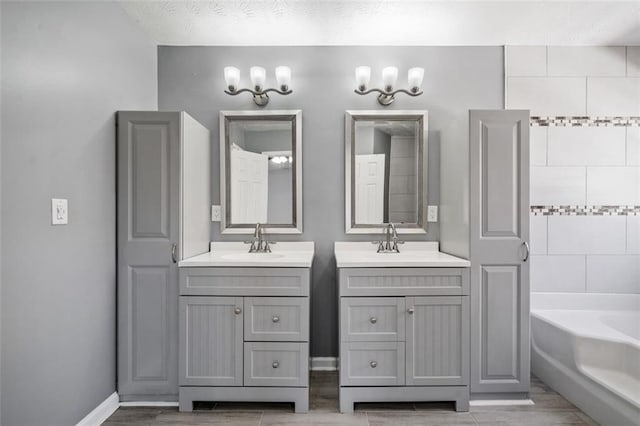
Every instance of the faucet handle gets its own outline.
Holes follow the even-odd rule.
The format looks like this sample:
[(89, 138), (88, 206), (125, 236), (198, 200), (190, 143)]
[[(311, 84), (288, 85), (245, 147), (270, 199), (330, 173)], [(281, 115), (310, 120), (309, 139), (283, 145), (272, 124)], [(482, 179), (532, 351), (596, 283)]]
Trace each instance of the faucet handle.
[(266, 252), (271, 253), (271, 245), (278, 244), (275, 242), (265, 240), (264, 243), (263, 250)]

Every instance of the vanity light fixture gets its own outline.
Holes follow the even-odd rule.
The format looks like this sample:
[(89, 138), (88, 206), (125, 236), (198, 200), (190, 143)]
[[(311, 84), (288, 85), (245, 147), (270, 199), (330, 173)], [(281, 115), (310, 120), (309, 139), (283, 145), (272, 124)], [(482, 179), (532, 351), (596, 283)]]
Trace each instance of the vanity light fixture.
[(247, 88), (239, 89), (240, 75), (240, 71), (237, 67), (228, 66), (224, 68), (224, 76), (227, 87), (226, 93), (233, 96), (243, 92), (248, 92), (252, 94), (255, 104), (259, 106), (264, 106), (268, 104), (269, 100), (268, 92), (274, 92), (283, 95), (287, 95), (293, 92), (290, 88), (291, 82), (291, 69), (286, 66), (278, 66), (275, 70), (275, 74), (278, 88), (269, 88), (265, 89), (266, 77), (266, 71), (263, 67), (253, 66), (250, 69), (250, 75), (251, 83), (253, 88)]
[(408, 78), (409, 90), (403, 89), (394, 89), (396, 85), (398, 76), (398, 67), (385, 67), (382, 71), (382, 75), (383, 89), (373, 88), (367, 90), (371, 74), (371, 69), (367, 66), (360, 66), (355, 69), (356, 87), (355, 91), (357, 94), (364, 95), (374, 92), (379, 93), (378, 97), (378, 101), (381, 105), (386, 106), (390, 105), (395, 99), (396, 93), (404, 93), (413, 97), (421, 95), (423, 93), (420, 89), (424, 75), (424, 69), (419, 67), (413, 67), (408, 70)]

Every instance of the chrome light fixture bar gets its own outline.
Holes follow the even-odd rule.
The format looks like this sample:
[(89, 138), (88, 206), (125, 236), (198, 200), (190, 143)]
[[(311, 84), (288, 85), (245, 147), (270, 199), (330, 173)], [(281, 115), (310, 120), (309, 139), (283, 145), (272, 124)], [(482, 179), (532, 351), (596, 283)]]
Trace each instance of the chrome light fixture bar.
[(227, 88), (224, 93), (234, 96), (244, 92), (252, 93), (254, 102), (257, 106), (264, 106), (268, 104), (269, 100), (268, 92), (274, 92), (283, 95), (287, 95), (293, 92), (290, 88), (291, 82), (291, 69), (286, 66), (278, 66), (275, 70), (276, 81), (279, 88), (264, 88), (266, 80), (266, 70), (262, 67), (256, 66), (250, 67), (250, 77), (253, 89), (249, 88), (238, 89), (240, 78), (240, 71), (237, 67), (228, 66), (224, 68), (224, 76)]
[(424, 69), (417, 67), (408, 69), (408, 78), (409, 90), (403, 89), (394, 89), (398, 78), (398, 69), (395, 67), (387, 67), (382, 70), (383, 89), (373, 88), (367, 89), (370, 80), (371, 72), (371, 68), (367, 66), (360, 66), (355, 69), (356, 86), (355, 93), (362, 95), (366, 95), (375, 92), (379, 93), (377, 100), (381, 105), (386, 106), (390, 105), (395, 99), (395, 95), (399, 93), (404, 93), (413, 97), (421, 95), (423, 93), (420, 89), (424, 75)]

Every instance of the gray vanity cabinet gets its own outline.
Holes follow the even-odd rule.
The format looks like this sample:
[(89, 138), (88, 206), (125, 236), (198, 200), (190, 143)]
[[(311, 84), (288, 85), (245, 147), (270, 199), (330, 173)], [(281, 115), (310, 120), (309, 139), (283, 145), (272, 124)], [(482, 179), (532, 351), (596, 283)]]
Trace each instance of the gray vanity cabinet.
[(184, 112), (124, 111), (117, 114), (117, 342), (117, 377), (118, 393), (122, 401), (175, 401), (178, 391), (178, 260), (208, 251), (210, 235), (210, 146), (209, 131)]
[(339, 268), (340, 310), (340, 411), (352, 412), (354, 402), (381, 401), (455, 401), (457, 411), (468, 411), (469, 357), (469, 276), (467, 268)]
[(294, 402), (296, 412), (306, 412), (308, 408), (309, 388), (309, 309), (310, 269), (301, 268), (181, 267), (179, 271), (180, 293), (179, 399), (181, 411), (192, 411), (194, 401), (249, 401)]

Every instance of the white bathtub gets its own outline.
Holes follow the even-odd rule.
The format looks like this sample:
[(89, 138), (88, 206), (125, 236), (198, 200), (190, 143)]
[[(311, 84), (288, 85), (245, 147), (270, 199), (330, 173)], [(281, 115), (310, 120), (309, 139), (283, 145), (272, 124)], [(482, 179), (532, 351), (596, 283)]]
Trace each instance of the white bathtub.
[(563, 293), (532, 293), (531, 306), (532, 370), (534, 374), (603, 425), (640, 425), (640, 295), (571, 294)]

